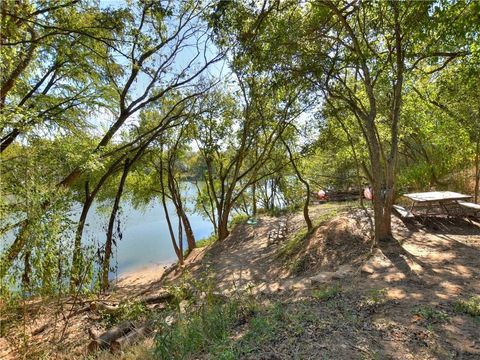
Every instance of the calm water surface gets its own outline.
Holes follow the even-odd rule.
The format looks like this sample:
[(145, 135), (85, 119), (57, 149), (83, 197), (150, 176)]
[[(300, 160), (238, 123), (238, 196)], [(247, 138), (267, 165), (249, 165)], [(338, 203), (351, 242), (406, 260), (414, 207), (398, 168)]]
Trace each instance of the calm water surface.
[[(140, 268), (155, 264), (170, 263), (176, 260), (176, 258), (168, 231), (165, 215), (160, 199), (155, 199), (142, 209), (136, 209), (127, 201), (121, 202), (120, 228), (123, 236), (117, 242), (117, 246), (114, 252), (115, 258), (112, 262), (112, 266), (116, 264), (118, 275)], [(105, 240), (110, 207), (105, 212), (99, 211), (97, 207), (92, 207), (88, 217), (82, 242), (89, 244), (103, 244)], [(187, 208), (191, 210), (188, 214), (195, 237), (197, 241), (210, 235), (213, 230), (211, 223), (200, 215), (193, 212), (193, 203), (197, 188), (192, 184), (184, 184)], [(173, 204), (169, 203), (168, 207), (170, 216), (175, 230), (179, 227)]]

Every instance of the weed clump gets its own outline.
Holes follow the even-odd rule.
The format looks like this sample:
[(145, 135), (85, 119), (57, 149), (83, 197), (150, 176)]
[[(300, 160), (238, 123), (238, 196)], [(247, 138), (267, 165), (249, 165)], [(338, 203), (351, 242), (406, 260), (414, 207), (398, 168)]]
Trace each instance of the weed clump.
[(474, 317), (479, 317), (480, 315), (480, 297), (478, 296), (472, 296), (467, 300), (463, 300), (457, 301), (454, 305), (454, 310), (457, 312), (467, 314)]
[(448, 321), (449, 317), (447, 313), (429, 306), (421, 306), (414, 309), (414, 314), (419, 316), (424, 319), (427, 323), (431, 324), (436, 323), (443, 323)]
[(312, 297), (318, 300), (327, 301), (325, 300), (330, 300), (334, 298), (341, 293), (341, 286), (337, 284), (334, 285), (325, 287), (320, 289), (316, 289), (312, 291)]

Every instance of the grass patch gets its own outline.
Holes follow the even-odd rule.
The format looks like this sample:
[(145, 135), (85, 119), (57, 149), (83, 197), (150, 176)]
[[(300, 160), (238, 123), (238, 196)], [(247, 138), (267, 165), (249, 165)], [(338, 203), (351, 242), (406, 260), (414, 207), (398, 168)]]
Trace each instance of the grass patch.
[(454, 303), (454, 310), (457, 312), (467, 314), (473, 317), (480, 317), (480, 296), (473, 296), (466, 300), (461, 300)]
[(298, 253), (302, 248), (306, 240), (311, 233), (307, 228), (302, 228), (289, 236), (285, 244), (281, 246), (278, 252), (278, 257), (281, 258), (286, 259), (290, 258)]
[(306, 324), (318, 322), (320, 318), (313, 314), (311, 308), (303, 308), (300, 303), (292, 307), (280, 302), (264, 305), (254, 300), (252, 296), (241, 296), (222, 303), (210, 303), (183, 315), (172, 326), (167, 326), (159, 332), (155, 341), (154, 356), (158, 359), (190, 359), (199, 358), (230, 360), (242, 358), (254, 358), (275, 343), (279, 337), (289, 339), (294, 345), (295, 339), (303, 336)]
[(364, 299), (362, 303), (365, 305), (370, 306), (374, 306), (378, 305), (383, 304), (387, 301), (386, 295), (387, 293), (387, 289), (383, 288), (381, 289), (372, 289), (368, 290), (367, 295)]
[(232, 229), (237, 225), (241, 224), (245, 224), (249, 218), (250, 217), (246, 214), (239, 214), (232, 217), (232, 218), (229, 223), (229, 227)]
[[(234, 216), (229, 223), (229, 227), (231, 231), (237, 225), (241, 224), (245, 224), (249, 218), (249, 216), (245, 214), (241, 214)], [(205, 238), (196, 241), (196, 246), (199, 248), (205, 247), (211, 245), (217, 241), (218, 237), (213, 233), (211, 235)]]
[(431, 324), (432, 323), (443, 323), (448, 321), (449, 317), (449, 316), (446, 312), (438, 310), (432, 307), (428, 306), (421, 306), (414, 309), (413, 313), (421, 317), (427, 322)]
[(324, 287), (320, 289), (316, 289), (312, 291), (312, 297), (318, 300), (327, 301), (325, 300), (330, 300), (334, 298), (339, 294), (341, 293), (341, 286), (337, 284), (332, 285)]
[(237, 320), (241, 318), (244, 313), (244, 309), (239, 301), (231, 301), (225, 304), (215, 304), (202, 306), (197, 310), (182, 317), (170, 327), (167, 327), (160, 332), (156, 339), (155, 356), (160, 359), (183, 359), (191, 357), (194, 354), (208, 352), (220, 346), (227, 341), (230, 332)]

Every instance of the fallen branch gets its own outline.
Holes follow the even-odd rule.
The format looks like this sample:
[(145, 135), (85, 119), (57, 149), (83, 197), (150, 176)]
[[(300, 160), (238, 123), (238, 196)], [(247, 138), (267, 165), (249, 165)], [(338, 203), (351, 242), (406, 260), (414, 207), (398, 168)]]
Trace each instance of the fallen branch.
[(100, 311), (104, 313), (110, 314), (114, 314), (117, 313), (120, 308), (118, 305), (108, 305), (104, 303), (100, 302), (91, 302), (89, 308), (92, 311)]
[(49, 327), (50, 323), (46, 323), (44, 324), (38, 328), (36, 329), (32, 332), (32, 336), (35, 336), (41, 333), (47, 329)]
[[(90, 353), (98, 350), (105, 349), (109, 348), (110, 344), (115, 340), (127, 334), (134, 329), (134, 324), (130, 321), (125, 321), (121, 323), (108, 330), (101, 335), (91, 341), (88, 345), (87, 349)], [(95, 336), (94, 331), (89, 335)]]
[(174, 298), (173, 294), (167, 292), (163, 292), (163, 293), (155, 295), (148, 296), (140, 299), (140, 302), (147, 304), (152, 304), (170, 301)]
[(132, 345), (138, 342), (153, 332), (153, 321), (148, 321), (143, 325), (133, 330), (126, 335), (117, 339), (112, 341), (110, 345), (110, 351), (113, 353), (119, 352), (127, 347)]

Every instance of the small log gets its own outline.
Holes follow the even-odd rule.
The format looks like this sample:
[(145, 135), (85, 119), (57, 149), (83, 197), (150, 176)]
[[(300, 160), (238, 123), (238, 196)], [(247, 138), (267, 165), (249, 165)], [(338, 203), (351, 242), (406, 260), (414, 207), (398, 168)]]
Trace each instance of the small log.
[(117, 306), (108, 305), (104, 303), (100, 302), (91, 302), (89, 308), (92, 311), (99, 311), (110, 314), (115, 314), (120, 308)]
[(87, 348), (89, 352), (93, 352), (102, 349), (106, 349), (110, 346), (111, 342), (127, 334), (134, 329), (134, 324), (130, 321), (124, 321), (105, 332), (101, 335), (94, 339), (89, 343)]
[(127, 334), (111, 342), (110, 346), (110, 350), (112, 353), (116, 353), (138, 342), (152, 333), (153, 329), (153, 322), (148, 320), (144, 325), (137, 328), (133, 330)]
[(155, 295), (145, 297), (139, 300), (142, 302), (146, 304), (152, 304), (166, 302), (171, 300), (175, 297), (174, 296), (173, 294), (167, 292), (163, 292), (163, 293)]
[(36, 329), (32, 332), (32, 336), (35, 336), (43, 332), (47, 329), (50, 324), (51, 323), (46, 323)]

